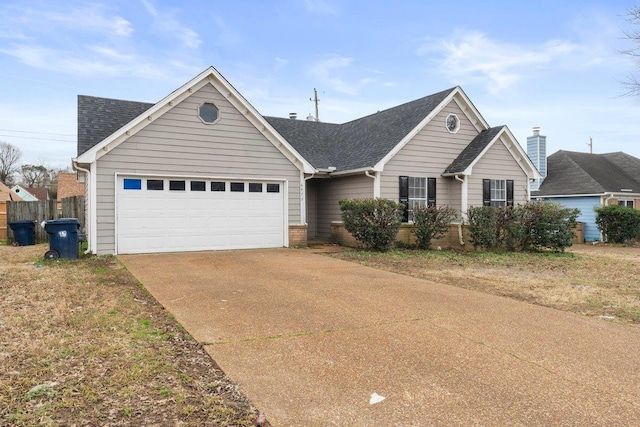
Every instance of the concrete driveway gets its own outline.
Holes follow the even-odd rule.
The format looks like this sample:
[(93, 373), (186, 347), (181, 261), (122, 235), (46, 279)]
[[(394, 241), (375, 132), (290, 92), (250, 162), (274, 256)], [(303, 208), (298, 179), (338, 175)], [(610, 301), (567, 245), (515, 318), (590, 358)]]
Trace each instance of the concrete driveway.
[[(640, 418), (640, 329), (536, 306), (369, 268), (319, 255), (310, 250), (278, 249), (264, 250), (121, 256), (122, 262), (198, 341), (202, 342), (212, 357), (275, 426), (567, 425), (638, 425)], [(373, 393), (386, 399), (371, 405)]]

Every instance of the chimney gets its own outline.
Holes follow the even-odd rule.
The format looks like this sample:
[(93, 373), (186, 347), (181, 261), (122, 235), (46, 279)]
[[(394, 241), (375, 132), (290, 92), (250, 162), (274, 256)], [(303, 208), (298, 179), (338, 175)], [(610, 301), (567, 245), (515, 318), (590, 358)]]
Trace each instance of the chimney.
[(536, 180), (530, 184), (530, 191), (537, 191), (547, 175), (546, 137), (547, 136), (540, 135), (540, 127), (532, 127), (533, 134), (534, 135), (527, 137), (527, 154), (532, 162), (541, 174), (541, 180)]
[(289, 113), (289, 118), (292, 120), (296, 120), (297, 118), (297, 113), (293, 112)]

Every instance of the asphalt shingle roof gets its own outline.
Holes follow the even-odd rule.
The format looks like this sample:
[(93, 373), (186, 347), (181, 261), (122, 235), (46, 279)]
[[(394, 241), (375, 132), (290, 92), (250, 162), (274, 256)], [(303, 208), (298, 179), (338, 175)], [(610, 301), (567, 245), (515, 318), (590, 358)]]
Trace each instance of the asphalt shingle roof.
[(636, 193), (640, 193), (640, 159), (621, 152), (602, 154), (594, 154), (559, 150), (547, 158), (547, 169), (548, 173), (538, 191), (532, 193), (537, 196), (555, 195), (590, 194), (599, 194), (607, 192), (619, 192), (623, 189)]
[[(455, 88), (451, 88), (446, 90), (342, 124), (338, 124), (270, 117), (264, 117), (304, 158), (316, 168), (322, 169), (335, 166), (338, 171), (371, 168), (381, 160), (431, 113), (432, 113)], [(78, 156), (109, 136), (151, 107), (155, 104), (79, 95), (78, 100)], [(474, 160), (486, 145), (501, 128), (492, 128), (483, 132), (475, 138), (450, 167), (456, 169)]]
[(484, 130), (478, 134), (449, 166), (445, 169), (444, 174), (450, 174), (461, 173), (465, 171), (504, 127), (505, 126), (497, 126), (499, 127), (494, 127)]
[(129, 122), (152, 107), (154, 104), (80, 95), (78, 97), (78, 126), (77, 155), (80, 155), (99, 143)]
[(428, 96), (342, 124), (330, 124), (311, 121), (285, 119), (270, 117), (264, 117), (296, 150), (316, 168), (336, 167), (338, 171), (370, 168), (381, 160), (412, 130), (436, 108), (455, 88), (447, 90)]

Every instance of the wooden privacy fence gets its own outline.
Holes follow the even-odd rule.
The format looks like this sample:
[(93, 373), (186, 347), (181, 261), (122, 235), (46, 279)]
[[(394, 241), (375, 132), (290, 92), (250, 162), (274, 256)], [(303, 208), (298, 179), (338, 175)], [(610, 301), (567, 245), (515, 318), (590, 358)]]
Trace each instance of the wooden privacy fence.
[[(77, 218), (80, 223), (80, 229), (84, 230), (84, 196), (77, 196), (68, 198), (62, 199), (62, 211), (57, 210), (56, 200), (50, 200), (27, 202), (23, 201), (15, 202), (6, 202), (6, 223), (24, 220), (37, 221), (35, 228), (36, 236), (36, 243), (48, 242), (48, 235), (45, 230), (40, 224), (45, 221), (61, 218)], [(13, 233), (9, 227), (7, 227), (7, 235), (4, 240), (13, 240)], [(2, 226), (2, 218), (0, 213), (0, 227)], [(0, 239), (2, 238), (2, 231), (0, 228)]]
[(8, 237), (8, 233), (7, 230), (8, 226), (7, 217), (7, 212), (6, 201), (0, 201), (0, 241), (6, 241)]

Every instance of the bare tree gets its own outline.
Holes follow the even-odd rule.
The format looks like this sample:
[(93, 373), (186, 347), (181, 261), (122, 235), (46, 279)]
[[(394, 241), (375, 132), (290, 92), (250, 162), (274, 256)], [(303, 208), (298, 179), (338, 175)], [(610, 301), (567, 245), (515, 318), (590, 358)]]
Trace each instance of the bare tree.
[(22, 151), (18, 148), (9, 143), (3, 142), (0, 141), (0, 182), (9, 185), (13, 183), (13, 175), (17, 170), (17, 164), (20, 160), (22, 156)]
[[(640, 5), (637, 5), (629, 10), (627, 14), (627, 20), (631, 25), (632, 28), (628, 31), (624, 32), (625, 37), (632, 42), (632, 48), (622, 51), (622, 53), (631, 57), (634, 62), (637, 69), (640, 70)], [(629, 77), (627, 81), (623, 83), (627, 89), (627, 94), (636, 96), (640, 94), (640, 77), (636, 74), (634, 74)]]
[(22, 165), (20, 170), (21, 180), (21, 184), (27, 188), (34, 187), (44, 187), (49, 185), (51, 181), (53, 170), (50, 169), (43, 165)]

